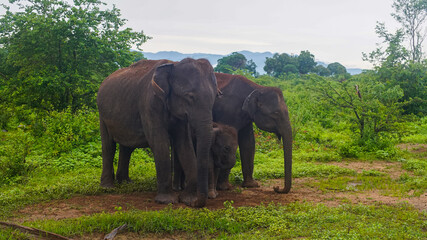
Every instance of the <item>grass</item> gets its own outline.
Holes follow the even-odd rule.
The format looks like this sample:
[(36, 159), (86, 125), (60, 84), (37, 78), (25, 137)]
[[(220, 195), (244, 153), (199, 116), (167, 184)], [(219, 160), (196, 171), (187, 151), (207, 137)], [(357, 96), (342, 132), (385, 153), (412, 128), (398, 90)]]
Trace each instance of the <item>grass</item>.
[[(342, 205), (338, 207), (327, 207), (321, 204), (316, 205), (308, 203), (293, 203), (286, 205), (263, 205), (256, 207), (246, 207), (234, 208), (230, 202), (224, 202), (225, 208), (220, 210), (213, 211), (205, 209), (175, 209), (169, 208), (159, 211), (141, 211), (137, 210), (125, 212), (118, 211), (113, 214), (102, 213), (75, 219), (58, 220), (46, 220), (24, 223), (27, 226), (34, 227), (66, 236), (78, 238), (89, 233), (108, 233), (113, 229), (124, 224), (128, 225), (128, 231), (137, 233), (141, 236), (149, 234), (180, 234), (185, 233), (189, 238), (250, 239), (282, 239), (297, 238), (320, 239), (425, 239), (427, 226), (426, 222), (427, 214), (415, 210), (406, 205), (402, 205), (394, 207), (386, 206)], [(4, 230), (0, 230), (4, 240), (13, 233)]]

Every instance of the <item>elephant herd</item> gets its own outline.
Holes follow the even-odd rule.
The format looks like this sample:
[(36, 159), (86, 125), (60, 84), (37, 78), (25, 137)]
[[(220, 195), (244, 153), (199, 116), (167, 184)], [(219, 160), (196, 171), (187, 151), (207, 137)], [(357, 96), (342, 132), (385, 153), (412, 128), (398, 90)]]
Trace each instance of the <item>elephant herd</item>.
[[(284, 189), (274, 188), (277, 193), (288, 193), (291, 187), (292, 159), (292, 131), (287, 108), (281, 89), (261, 86), (242, 76), (219, 73), (215, 73), (211, 65), (207, 60), (187, 58), (177, 63), (167, 60), (141, 60), (126, 68), (119, 69), (104, 80), (99, 89), (97, 99), (99, 112), (102, 147), (102, 161), (101, 187), (113, 188), (115, 180), (119, 183), (129, 180), (129, 160), (134, 149), (150, 147), (154, 157), (157, 180), (157, 189), (156, 202), (165, 204), (181, 202), (194, 207), (204, 207), (208, 198), (215, 198), (218, 194), (216, 190), (227, 190), (231, 186), (228, 180), (231, 168), (234, 166), (237, 147), (239, 147), (244, 181), (242, 187), (258, 187), (257, 182), (253, 178), (255, 143), (253, 123), (263, 130), (274, 133), (283, 141), (285, 176)], [(119, 159), (116, 174), (114, 172), (113, 161), (118, 143), (119, 149)]]

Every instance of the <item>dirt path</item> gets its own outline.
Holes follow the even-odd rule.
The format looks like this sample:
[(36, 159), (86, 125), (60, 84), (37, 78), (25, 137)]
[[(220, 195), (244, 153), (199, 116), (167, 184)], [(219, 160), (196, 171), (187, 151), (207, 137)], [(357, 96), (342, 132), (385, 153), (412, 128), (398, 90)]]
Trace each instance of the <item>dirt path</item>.
[[(224, 201), (233, 201), (233, 207), (248, 206), (256, 206), (263, 203), (267, 204), (271, 202), (285, 204), (296, 202), (310, 202), (326, 204), (328, 206), (337, 206), (344, 203), (363, 204), (384, 204), (393, 205), (403, 203), (409, 204), (420, 210), (427, 210), (427, 192), (419, 197), (402, 198), (386, 196), (381, 195), (379, 191), (334, 192), (328, 192), (324, 193), (316, 188), (309, 187), (306, 183), (316, 181), (314, 178), (298, 178), (294, 180), (292, 189), (289, 194), (275, 194), (272, 187), (283, 184), (282, 179), (271, 180), (262, 184), (260, 188), (244, 189), (237, 187), (230, 191), (220, 191), (219, 196), (215, 199), (208, 201), (206, 208), (211, 209), (215, 209), (224, 208)], [(128, 194), (108, 194), (96, 196), (77, 196), (70, 199), (52, 201), (29, 206), (16, 212), (14, 221), (25, 221), (41, 219), (59, 219), (72, 218), (104, 212), (114, 212), (120, 209), (124, 211), (132, 209), (147, 210), (160, 210), (167, 206), (158, 204), (154, 202), (155, 192), (139, 192)], [(400, 168), (386, 168), (393, 175)], [(186, 207), (183, 203), (173, 205), (174, 208)], [(355, 165), (359, 166), (363, 163), (351, 163), (348, 167)]]

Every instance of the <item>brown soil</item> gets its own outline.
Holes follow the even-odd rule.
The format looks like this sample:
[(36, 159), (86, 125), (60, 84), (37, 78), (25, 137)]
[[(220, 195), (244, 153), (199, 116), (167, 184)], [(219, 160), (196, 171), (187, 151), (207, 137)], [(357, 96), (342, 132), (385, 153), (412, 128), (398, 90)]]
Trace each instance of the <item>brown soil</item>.
[[(279, 179), (263, 182), (259, 188), (246, 188), (234, 187), (234, 189), (229, 191), (220, 191), (218, 197), (212, 200), (208, 200), (206, 208), (211, 209), (217, 209), (224, 208), (224, 201), (233, 201), (233, 207), (248, 206), (256, 206), (262, 204), (275, 203), (286, 204), (294, 202), (307, 202), (320, 203), (330, 206), (337, 206), (344, 203), (381, 204), (386, 204), (391, 205), (403, 203), (407, 203), (420, 210), (427, 210), (427, 192), (419, 197), (400, 198), (396, 197), (382, 195), (380, 191), (329, 192), (323, 192), (316, 188), (310, 187), (307, 183), (315, 181), (317, 179), (309, 178), (297, 178), (293, 180), (293, 186), (290, 194), (278, 194), (273, 191), (273, 186), (283, 185), (283, 180)], [(41, 219), (58, 219), (73, 218), (81, 216), (104, 212), (114, 212), (120, 209), (123, 211), (134, 209), (143, 210), (159, 210), (165, 208), (166, 206), (154, 202), (155, 192), (137, 192), (128, 194), (109, 194), (93, 196), (76, 196), (70, 199), (58, 200), (32, 205), (17, 211), (14, 221), (25, 221)], [(373, 169), (384, 172), (394, 177), (400, 176), (403, 170), (399, 167), (399, 163), (377, 162), (370, 163), (366, 162), (340, 163), (331, 163), (333, 164), (361, 171), (364, 169)], [(173, 204), (173, 208), (183, 208), (188, 207), (183, 204)]]

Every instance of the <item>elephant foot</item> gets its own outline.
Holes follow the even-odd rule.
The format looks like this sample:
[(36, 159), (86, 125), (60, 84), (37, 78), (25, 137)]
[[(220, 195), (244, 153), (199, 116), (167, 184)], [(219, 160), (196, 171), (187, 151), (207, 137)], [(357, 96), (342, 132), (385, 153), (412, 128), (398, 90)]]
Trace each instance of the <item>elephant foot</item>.
[(217, 185), (217, 190), (222, 190), (222, 191), (226, 190), (230, 190), (232, 187), (232, 185), (227, 181), (228, 182), (224, 182)]
[(197, 195), (195, 193), (191, 193), (184, 191), (179, 196), (179, 201), (189, 206), (194, 206), (197, 200)]
[(171, 204), (178, 203), (178, 197), (173, 193), (166, 193), (168, 194), (162, 193), (158, 193), (155, 198), (155, 202), (162, 204), (168, 204), (173, 203)]
[(218, 192), (214, 189), (210, 189), (208, 192), (208, 198), (210, 199), (214, 199), (218, 196)]
[(119, 184), (124, 183), (122, 182), (132, 183), (132, 181), (129, 177), (125, 178), (121, 178), (117, 177), (117, 180)]
[(180, 201), (181, 202), (187, 205), (187, 206), (194, 207), (198, 208), (203, 207), (206, 205), (206, 195), (204, 196), (197, 196), (197, 194), (193, 193), (185, 192), (185, 191), (181, 193), (179, 197)]
[(101, 181), (100, 186), (103, 188), (114, 188), (114, 182), (112, 181)]
[(242, 187), (249, 188), (255, 188), (259, 187), (259, 185), (256, 180), (250, 179), (252, 180), (245, 181), (242, 183)]

